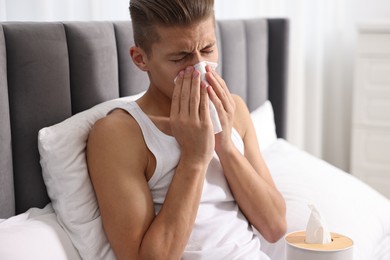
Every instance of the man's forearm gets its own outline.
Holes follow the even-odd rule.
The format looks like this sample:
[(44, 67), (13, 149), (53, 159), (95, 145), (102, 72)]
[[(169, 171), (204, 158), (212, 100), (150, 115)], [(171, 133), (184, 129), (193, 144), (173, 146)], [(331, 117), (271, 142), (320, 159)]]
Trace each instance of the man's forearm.
[[(236, 149), (232, 149), (228, 152), (218, 154), (226, 177), (234, 197), (245, 215), (251, 224), (255, 226), (267, 240), (272, 241), (278, 240), (285, 230), (285, 202), (281, 195), (272, 184), (269, 184), (254, 168), (247, 159)], [(263, 171), (268, 169), (259, 169)]]
[(155, 218), (145, 235), (140, 248), (140, 255), (145, 256), (152, 259), (156, 258), (163, 259), (179, 259), (183, 253), (191, 233), (193, 225), (195, 221), (202, 192), (207, 165), (191, 165), (181, 161), (178, 166), (169, 188), (163, 205), (159, 213)]

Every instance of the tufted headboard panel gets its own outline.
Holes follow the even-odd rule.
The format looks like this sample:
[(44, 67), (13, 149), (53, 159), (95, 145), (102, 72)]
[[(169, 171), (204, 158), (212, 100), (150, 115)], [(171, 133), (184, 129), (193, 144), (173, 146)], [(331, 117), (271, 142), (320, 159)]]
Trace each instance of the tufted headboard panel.
[(6, 62), (6, 53), (4, 36), (2, 27), (0, 27), (0, 217), (7, 217), (13, 214), (15, 210), (15, 206), (13, 174), (12, 155), (11, 134), (9, 113), (8, 90)]
[[(133, 44), (131, 22), (118, 22), (20, 22), (0, 23), (0, 186), (0, 218), (6, 218), (25, 211), (31, 207), (43, 207), (50, 201), (42, 178), (37, 145), (37, 134), (41, 128), (55, 124), (75, 114), (106, 100), (138, 93), (148, 87), (147, 75), (134, 66), (129, 56), (129, 47)], [(254, 19), (248, 20), (217, 21), (217, 36), (219, 40), (220, 58), (218, 70), (224, 78), (232, 92), (240, 95), (252, 110), (262, 104), (266, 99), (270, 99), (274, 107), (278, 137), (284, 137), (286, 129), (286, 102), (288, 23), (285, 19)]]

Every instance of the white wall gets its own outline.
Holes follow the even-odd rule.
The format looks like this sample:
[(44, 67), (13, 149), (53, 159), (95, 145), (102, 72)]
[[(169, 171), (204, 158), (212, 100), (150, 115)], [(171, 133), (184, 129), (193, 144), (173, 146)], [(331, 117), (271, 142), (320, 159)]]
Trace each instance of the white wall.
[(129, 0), (46, 0), (0, 0), (0, 21), (8, 20), (9, 21), (56, 21), (87, 20), (122, 20), (129, 19), (129, 14), (128, 10)]
[(248, 17), (258, 16), (265, 17), (286, 17), (290, 19), (290, 48), (288, 134), (287, 139), (298, 146), (316, 155), (345, 170), (349, 171), (351, 110), (352, 95), (354, 76), (354, 57), (356, 45), (358, 25), (366, 21), (379, 20), (390, 20), (390, 1), (386, 0), (271, 0), (243, 1), (238, 4), (232, 0), (216, 0), (216, 3), (221, 5), (221, 9), (217, 12), (217, 16), (224, 18), (240, 18), (247, 17), (242, 9), (246, 6)]
[[(325, 29), (323, 33), (323, 55), (322, 68), (323, 72), (322, 83), (322, 108), (323, 112), (322, 127), (322, 133), (318, 135), (322, 138), (320, 154), (323, 158), (331, 163), (344, 169), (349, 171), (350, 149), (350, 138), (352, 95), (354, 80), (354, 72), (355, 52), (357, 44), (358, 25), (368, 21), (383, 20), (390, 20), (390, 1), (386, 0), (341, 0), (337, 2), (338, 7), (329, 9), (325, 16), (326, 22)], [(314, 148), (310, 142), (306, 144), (305, 148), (309, 150)], [(306, 73), (310, 73), (309, 69)]]
[[(286, 17), (290, 19), (290, 42), (288, 130), (287, 139), (292, 143), (316, 155), (345, 170), (349, 170), (349, 158), (351, 111), (351, 100), (353, 83), (354, 53), (356, 45), (357, 26), (360, 22), (381, 19), (390, 19), (390, 0), (232, 0), (215, 0), (216, 16), (220, 19), (259, 17)], [(128, 7), (129, 0), (0, 0), (0, 21), (47, 21), (88, 20), (129, 20)]]

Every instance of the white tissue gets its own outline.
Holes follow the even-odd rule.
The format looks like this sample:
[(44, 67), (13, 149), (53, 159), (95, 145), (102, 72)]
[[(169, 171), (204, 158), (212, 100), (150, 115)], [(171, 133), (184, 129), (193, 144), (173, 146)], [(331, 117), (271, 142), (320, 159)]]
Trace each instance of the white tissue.
[(325, 222), (320, 213), (314, 205), (308, 205), (311, 210), (311, 214), (306, 228), (306, 237), (305, 242), (311, 244), (324, 244), (332, 242), (331, 237), (331, 235)]
[(201, 81), (205, 81), (207, 82), (205, 75), (206, 73), (206, 66), (208, 65), (213, 69), (211, 70), (215, 70), (218, 65), (217, 63), (205, 61), (203, 61), (194, 65), (194, 68), (199, 71), (201, 72)]
[[(222, 131), (222, 127), (220, 122), (218, 114), (214, 105), (210, 100), (209, 105), (210, 115), (212, 122), (214, 130), (214, 134), (216, 134)], [(201, 81), (206, 81), (207, 83), (207, 80), (205, 76), (206, 72), (206, 66), (208, 65), (214, 70), (216, 69), (217, 65), (217, 63), (210, 62), (206, 61), (202, 61), (202, 62), (195, 64), (194, 67), (196, 70), (200, 71), (201, 75)]]

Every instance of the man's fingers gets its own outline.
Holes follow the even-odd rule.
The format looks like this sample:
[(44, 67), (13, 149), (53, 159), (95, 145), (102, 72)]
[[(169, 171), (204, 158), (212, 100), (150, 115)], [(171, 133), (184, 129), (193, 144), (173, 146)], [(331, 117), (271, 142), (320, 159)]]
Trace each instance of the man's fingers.
[(175, 81), (175, 85), (174, 90), (172, 95), (171, 110), (171, 115), (176, 115), (179, 113), (180, 109), (180, 103), (181, 89), (183, 84), (184, 76), (184, 71), (181, 71), (178, 75)]
[(186, 68), (183, 81), (184, 80), (180, 96), (180, 114), (185, 115), (189, 115), (190, 109), (189, 105), (189, 101), (191, 93), (191, 85), (193, 74), (194, 68), (191, 66)]
[(199, 112), (200, 116), (200, 120), (205, 121), (207, 122), (211, 120), (210, 118), (209, 107), (209, 103), (210, 101), (208, 92), (208, 88), (209, 86), (203, 81), (201, 82), (200, 97)]
[(196, 118), (197, 120), (199, 117), (199, 113), (200, 93), (200, 73), (198, 70), (194, 70), (192, 75), (193, 75), (192, 79), (191, 88), (190, 107), (190, 115)]

